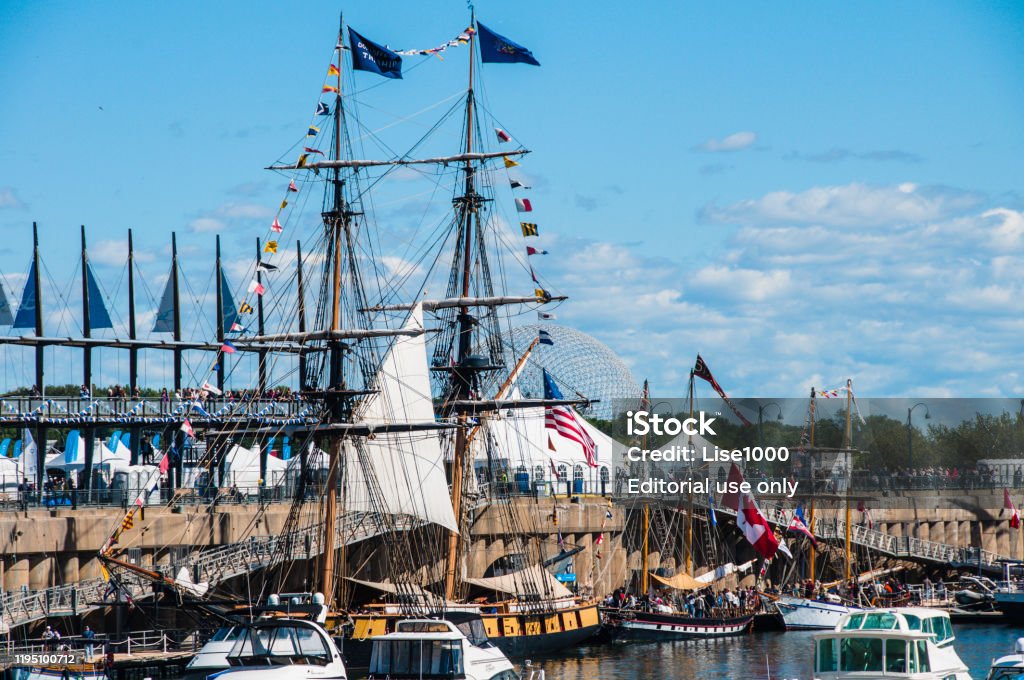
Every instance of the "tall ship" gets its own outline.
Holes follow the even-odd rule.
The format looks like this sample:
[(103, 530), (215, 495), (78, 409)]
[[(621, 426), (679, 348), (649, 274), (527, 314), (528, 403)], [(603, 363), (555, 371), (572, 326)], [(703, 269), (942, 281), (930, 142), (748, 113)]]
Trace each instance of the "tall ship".
[[(253, 603), (300, 584), (302, 591), (321, 593), (329, 611), (325, 627), (340, 639), (348, 668), (368, 666), (373, 639), (399, 631), (398, 622), (428, 616), (479, 615), (489, 641), (509, 656), (532, 656), (572, 646), (594, 635), (601, 625), (596, 601), (571, 591), (547, 568), (573, 551), (536, 538), (542, 526), (516, 509), (507, 470), (485, 463), (497, 457), (511, 458), (500, 435), (519, 412), (533, 416), (518, 434), (539, 448), (554, 435), (578, 447), (580, 461), (596, 466), (591, 428), (574, 410), (589, 401), (545, 372), (545, 394), (527, 396), (517, 383), (518, 372), (536, 359), (541, 335), (525, 347), (509, 346), (513, 320), (565, 299), (546, 290), (529, 259), (538, 249), (511, 245), (508, 229), (493, 205), (511, 196), (517, 215), (533, 211), (522, 180), (513, 171), (527, 153), (480, 103), (479, 84), (482, 63), (538, 63), (528, 50), (471, 19), (469, 27), (435, 48), (396, 51), (375, 42), (342, 23), (322, 91), (300, 150), (267, 168), (282, 177), (283, 199), (249, 270), (254, 279), (234, 302), (218, 270), (217, 358), (202, 387), (220, 397), (236, 353), (256, 354), (261, 387), (268, 371), (297, 373), (302, 411), (290, 418), (223, 419), (193, 430), (186, 405), (182, 427), (169, 438), (198, 450), (191, 486), (222, 477), (226, 461), (256, 456), (263, 486), (277, 464), (262, 452), (285, 437), (297, 455), (281, 476), (283, 491), (265, 489), (269, 497), (290, 496), (292, 505), (271, 561), (280, 567), (250, 598)], [(370, 89), (402, 79), (402, 56), (439, 54), (448, 50), (468, 53), (468, 86), (435, 124), (405, 152), (395, 152), (355, 115)], [(382, 242), (395, 234), (372, 220), (378, 185), (403, 173), (427, 178), (450, 212), (430, 229), (414, 229), (406, 248), (408, 259), (397, 265), (382, 254)], [(133, 564), (121, 550), (125, 532), (169, 465), (164, 459), (101, 553), (107, 574), (116, 585), (147, 579), (183, 597), (201, 601), (214, 595), (197, 573), (168, 575)], [(481, 571), (468, 565), (474, 519), (487, 507), (506, 536), (504, 551)], [(282, 256), (290, 231), (301, 229), (301, 220), (289, 211), (322, 185), (324, 196), (313, 248), (288, 259)], [(442, 135), (448, 123), (461, 128), (456, 149), (421, 153), (456, 138)], [(302, 268), (320, 265), (313, 306), (307, 304), (311, 285)], [(387, 79), (355, 90), (355, 70)], [(272, 291), (297, 289), (297, 303), (271, 299)], [(366, 159), (366, 139), (389, 156)], [(537, 224), (524, 221), (518, 226), (524, 238), (537, 234)], [(280, 319), (281, 329), (272, 332), (263, 310)], [(431, 297), (428, 287), (439, 281), (444, 295)], [(505, 291), (506, 283), (526, 288), (521, 295)], [(305, 563), (290, 562), (295, 552), (311, 556)]]

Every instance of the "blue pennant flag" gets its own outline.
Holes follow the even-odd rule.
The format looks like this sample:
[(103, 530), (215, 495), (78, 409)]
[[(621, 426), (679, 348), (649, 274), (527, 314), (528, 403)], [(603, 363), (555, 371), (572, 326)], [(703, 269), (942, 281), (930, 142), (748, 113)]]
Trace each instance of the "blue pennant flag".
[(329, 115), (330, 111), (328, 105), (323, 102), (319, 102), (316, 110), (315, 115)]
[(12, 328), (35, 328), (35, 309), (36, 305), (35, 284), (35, 278), (37, 274), (34, 261), (30, 268), (29, 273), (18, 310)]
[(808, 525), (805, 517), (802, 503), (797, 505), (794, 514), (804, 525)]
[(362, 70), (376, 73), (385, 77), (398, 79), (402, 79), (401, 68), (402, 60), (399, 55), (383, 46), (366, 39), (350, 27), (349, 31), (353, 68), (357, 70)]
[(103, 300), (98, 283), (93, 273), (91, 266), (87, 266), (87, 283), (89, 299), (89, 316), (91, 329), (108, 328), (113, 327), (110, 317)]
[(174, 314), (175, 310), (173, 288), (173, 268), (172, 275), (168, 277), (157, 312), (153, 332), (174, 332)]
[(717, 526), (717, 519), (715, 511), (714, 499), (712, 494), (708, 494), (709, 510), (709, 519), (712, 526)]
[(480, 47), (481, 61), (487, 63), (525, 63), (540, 66), (530, 50), (492, 31), (479, 22), (477, 24)]
[(559, 400), (563, 399), (563, 395), (552, 377), (545, 369), (542, 369), (543, 382), (544, 386), (544, 399), (552, 399)]
[(237, 307), (231, 293), (231, 288), (222, 270), (221, 273), (222, 310), (223, 322), (223, 333), (233, 332), (233, 327), (238, 323)]

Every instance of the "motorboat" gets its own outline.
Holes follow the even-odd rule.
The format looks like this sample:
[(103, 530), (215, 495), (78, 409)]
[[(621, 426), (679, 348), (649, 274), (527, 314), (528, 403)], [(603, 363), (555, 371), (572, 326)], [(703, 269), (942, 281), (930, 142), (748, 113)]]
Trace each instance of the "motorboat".
[(341, 654), (332, 638), (322, 626), (314, 621), (290, 618), (265, 618), (256, 621), (244, 628), (226, 657), (230, 668), (208, 676), (211, 680), (215, 678), (225, 680), (348, 680)]
[(789, 630), (798, 629), (808, 629), (831, 630), (836, 626), (843, 616), (864, 610), (862, 608), (846, 603), (834, 596), (823, 599), (814, 599), (792, 596), (782, 596), (775, 600), (775, 605), (784, 622), (785, 628)]
[(519, 675), (504, 653), (489, 641), (481, 617), (473, 614), (454, 612), (443, 618), (402, 619), (396, 622), (395, 632), (375, 637), (372, 642), (370, 665), (368, 679), (410, 680), (444, 677), (471, 680), (519, 680)]
[(814, 677), (819, 680), (841, 680), (896, 677), (918, 680), (970, 680), (969, 670), (954, 649), (955, 638), (948, 613), (940, 610), (920, 607), (900, 607), (856, 612), (844, 615), (831, 632), (814, 634)]
[(238, 641), (252, 621), (272, 618), (277, 620), (294, 619), (302, 619), (312, 621), (323, 627), (328, 612), (323, 595), (318, 593), (286, 593), (270, 595), (265, 605), (256, 607), (245, 607), (227, 615), (230, 622), (220, 628), (206, 641), (186, 667), (183, 680), (203, 680), (210, 675), (227, 669), (231, 666), (228, 657)]
[(1017, 638), (1013, 654), (1004, 656), (994, 660), (986, 678), (988, 680), (1018, 680), (1024, 677), (1024, 638)]

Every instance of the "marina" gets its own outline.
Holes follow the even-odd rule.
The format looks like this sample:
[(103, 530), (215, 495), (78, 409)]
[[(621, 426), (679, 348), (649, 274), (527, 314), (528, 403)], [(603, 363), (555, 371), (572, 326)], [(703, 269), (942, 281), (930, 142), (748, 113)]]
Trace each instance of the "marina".
[[(279, 121), (244, 130), (245, 155), (223, 166), (242, 183), (219, 189), (222, 207), (177, 226), (111, 226), (55, 228), (49, 222), (65, 205), (37, 202), (0, 252), (0, 671), (11, 680), (348, 680), (357, 678), (507, 680), (727, 677), (836, 680), (879, 677), (1012, 680), (1024, 661), (1024, 401), (1005, 383), (980, 398), (953, 399), (947, 386), (907, 380), (895, 386), (862, 360), (793, 360), (818, 350), (791, 335), (748, 348), (745, 362), (790, 357), (757, 387), (721, 332), (679, 337), (670, 351), (636, 345), (640, 326), (663, 322), (640, 312), (630, 334), (608, 329), (633, 317), (600, 309), (592, 287), (614, 291), (639, 279), (612, 263), (595, 269), (579, 259), (592, 245), (576, 221), (610, 204), (549, 184), (567, 167), (588, 168), (522, 104), (535, 84), (554, 97), (546, 67), (564, 74), (566, 52), (549, 49), (551, 30), (501, 16), (481, 16), (472, 3), (456, 19), (391, 17), (333, 14), (291, 47), (299, 64), (280, 91), (303, 106), (263, 103)], [(772, 280), (791, 292), (787, 275), (760, 277), (736, 294), (704, 268), (685, 284), (726, 308), (737, 294), (760, 305)], [(704, 208), (699, 220), (737, 220), (747, 239), (751, 212), (775, 210), (771, 201)], [(691, 147), (692, 155), (755, 150), (757, 134), (742, 132)], [(687, 317), (681, 291), (636, 296), (671, 317)], [(1017, 212), (991, 207), (984, 222), (1004, 242)], [(0, 221), (30, 208), (0, 183)], [(815, 200), (807, 226), (833, 229), (830, 201)], [(925, 202), (941, 191), (906, 181), (894, 191)], [(912, 384), (929, 398), (873, 398), (867, 392), (907, 392)], [(168, 154), (177, 175), (210, 171)], [(801, 221), (790, 207), (757, 228)], [(961, 198), (954, 219), (963, 220), (982, 200)], [(791, 397), (737, 397), (763, 387)], [(727, 323), (700, 313), (694, 327)]]

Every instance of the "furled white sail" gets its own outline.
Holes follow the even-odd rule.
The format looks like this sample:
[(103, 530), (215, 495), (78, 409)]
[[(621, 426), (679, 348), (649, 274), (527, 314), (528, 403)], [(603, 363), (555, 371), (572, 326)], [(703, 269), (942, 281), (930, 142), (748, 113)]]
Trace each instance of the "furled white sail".
[[(457, 532), (458, 526), (452, 506), (444, 468), (442, 450), (437, 429), (415, 432), (387, 433), (346, 445), (344, 474), (346, 479), (345, 510), (359, 512), (381, 510), (390, 514), (414, 516)], [(355, 421), (370, 424), (411, 423), (431, 423), (435, 421), (424, 334), (397, 337), (384, 359), (372, 385), (377, 392), (366, 399), (358, 410)], [(423, 308), (418, 304), (411, 312), (404, 326), (405, 330), (423, 329)]]

